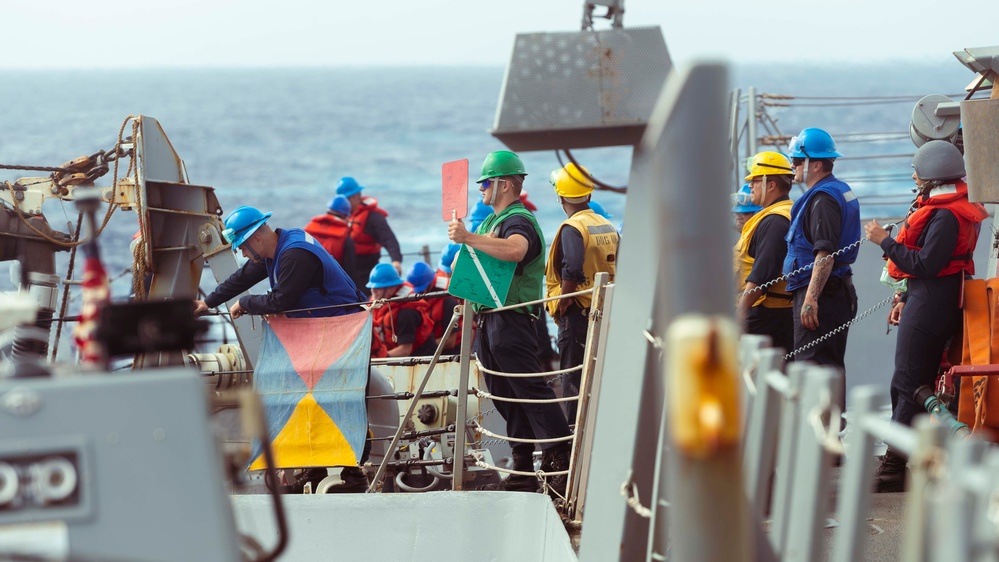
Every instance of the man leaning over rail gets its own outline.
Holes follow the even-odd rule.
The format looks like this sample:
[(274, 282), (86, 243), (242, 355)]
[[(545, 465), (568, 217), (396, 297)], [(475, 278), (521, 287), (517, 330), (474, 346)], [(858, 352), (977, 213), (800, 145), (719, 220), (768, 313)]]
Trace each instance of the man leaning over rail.
[[(518, 263), (505, 305), (513, 305), (540, 299), (542, 292), (545, 240), (536, 220), (519, 199), (527, 172), (520, 158), (510, 151), (497, 151), (486, 156), (478, 183), (485, 203), (496, 211), (485, 219), (475, 234), (468, 232), (461, 220), (450, 221), (448, 232), (449, 238), (498, 259)], [(538, 304), (491, 313), (481, 305), (473, 305), (480, 317), (476, 351), (480, 362), (488, 369), (505, 373), (542, 373), (538, 355), (538, 343), (534, 323), (540, 312)], [(508, 436), (518, 439), (556, 439), (571, 434), (566, 419), (557, 403), (532, 403), (496, 401), (496, 407), (507, 422)], [(517, 399), (555, 399), (555, 394), (541, 377), (506, 377), (484, 374), (490, 392), (496, 396)], [(570, 446), (564, 441), (542, 444), (542, 470), (547, 473), (568, 470)], [(533, 472), (533, 443), (513, 442), (514, 471)], [(502, 490), (535, 491), (539, 487), (535, 476), (512, 475), (499, 486)], [(564, 495), (567, 478), (558, 475), (547, 482), (556, 493)]]
[(845, 410), (845, 358), (848, 328), (834, 334), (830, 333), (854, 318), (857, 311), (857, 296), (852, 281), (852, 265), (858, 256), (861, 230), (859, 202), (850, 187), (832, 174), (834, 160), (841, 156), (831, 136), (820, 128), (806, 128), (791, 141), (790, 149), (795, 182), (804, 183), (807, 190), (793, 205), (787, 239), (788, 249), (783, 268), (787, 277), (787, 290), (793, 293), (794, 348), (797, 352), (794, 360), (809, 360), (818, 364), (837, 367), (844, 372), (839, 403), (841, 411)]
[(311, 236), (300, 229), (271, 229), (266, 223), (273, 213), (262, 213), (254, 207), (242, 206), (233, 211), (225, 220), (224, 238), (232, 245), (233, 251), (239, 250), (249, 260), (203, 300), (195, 300), (195, 315), (201, 315), (245, 291), (264, 279), (269, 279), (271, 290), (264, 295), (245, 295), (229, 308), (233, 319), (246, 314), (271, 314), (284, 313), (289, 317), (324, 317), (359, 312), (361, 307), (336, 306), (367, 301), (333, 257)]
[[(569, 163), (561, 169), (552, 172), (551, 180), (562, 207), (568, 218), (560, 226), (550, 248), (546, 269), (546, 297), (558, 296), (592, 288), (597, 272), (609, 272), (612, 282), (616, 269), (616, 256), (619, 237), (615, 227), (605, 218), (597, 214), (589, 205), (590, 195), (595, 187), (587, 169)], [(560, 369), (579, 367), (583, 364), (592, 293), (587, 293), (579, 296), (548, 301), (546, 306), (558, 327), (557, 341), (560, 357)], [(581, 369), (564, 374), (562, 386), (564, 396), (580, 395)], [(566, 402), (566, 411), (569, 423), (576, 423), (578, 401)]]
[[(981, 223), (989, 215), (982, 204), (968, 202), (968, 185), (961, 179), (965, 174), (963, 156), (958, 148), (946, 141), (936, 140), (924, 144), (914, 155), (912, 176), (918, 190), (916, 208), (905, 220), (895, 240), (875, 220), (865, 225), (866, 237), (884, 249), (888, 274), (895, 279), (906, 279), (907, 290), (890, 312), (889, 322), (899, 326), (895, 358), (895, 367), (891, 382), (892, 420), (910, 426), (914, 416), (926, 410), (914, 400), (914, 392), (922, 385), (934, 386), (946, 344), (960, 329), (962, 320), (961, 299), (964, 278), (975, 273), (973, 257)], [(873, 487), (875, 492), (899, 492), (904, 491), (906, 458), (889, 447), (875, 475)]]

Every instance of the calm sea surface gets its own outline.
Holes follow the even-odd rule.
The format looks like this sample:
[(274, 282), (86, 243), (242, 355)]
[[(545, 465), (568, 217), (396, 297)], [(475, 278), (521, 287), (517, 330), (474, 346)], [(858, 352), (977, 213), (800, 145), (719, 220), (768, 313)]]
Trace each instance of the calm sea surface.
[[(353, 175), (390, 211), (390, 222), (408, 253), (428, 243), (436, 254), (447, 241), (440, 215), (440, 165), (446, 161), (468, 157), (473, 174), (486, 153), (504, 147), (487, 133), (493, 120), (504, 69), (490, 68), (195, 70), (156, 70), (48, 72), (0, 72), (0, 164), (54, 165), (112, 146), (121, 123), (128, 114), (145, 114), (157, 118), (186, 164), (192, 183), (213, 186), (225, 211), (244, 203), (273, 211), (275, 225), (303, 226), (311, 216), (323, 212), (338, 177)], [(752, 84), (760, 91), (805, 96), (879, 96), (903, 94), (952, 93), (970, 80), (969, 72), (955, 62), (937, 67), (902, 65), (816, 68), (735, 68), (732, 83), (744, 90)], [(821, 126), (835, 134), (866, 131), (907, 132), (912, 102), (873, 105), (773, 108), (783, 132), (793, 134), (805, 126)], [(553, 152), (523, 154), (530, 174), (526, 185), (546, 232), (551, 232), (563, 218), (546, 178), (559, 165)], [(597, 177), (612, 185), (626, 185), (632, 150), (618, 148), (579, 151), (579, 156)], [(859, 194), (908, 192), (909, 184), (855, 184)], [(57, 229), (75, 214), (71, 206), (52, 203), (45, 212)], [(622, 217), (623, 195), (604, 193), (596, 195), (618, 222)], [(868, 175), (864, 161), (846, 160), (837, 165), (837, 175), (859, 177)], [(116, 236), (132, 231), (135, 218), (120, 211), (111, 232)], [(912, 153), (911, 142), (904, 140), (876, 147), (879, 153)], [(893, 175), (906, 175), (908, 161), (899, 159)], [(0, 180), (33, 174), (0, 170)], [(852, 157), (851, 146), (844, 139), (840, 150)]]

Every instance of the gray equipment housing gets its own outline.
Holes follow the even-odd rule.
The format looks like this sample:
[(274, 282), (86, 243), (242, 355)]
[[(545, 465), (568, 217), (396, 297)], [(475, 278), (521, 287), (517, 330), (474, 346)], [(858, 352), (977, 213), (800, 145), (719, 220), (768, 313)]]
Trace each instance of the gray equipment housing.
[(518, 34), (501, 90), (499, 105), (492, 134), (512, 150), (524, 151), (638, 144), (672, 64), (659, 26), (593, 31)]
[(95, 375), (66, 378), (7, 379), (0, 381), (0, 468), (13, 467), (20, 479), (0, 481), (8, 501), (0, 509), (0, 556), (40, 556), (46, 559), (185, 560), (239, 560), (235, 527), (213, 432), (202, 378), (194, 370), (175, 368), (133, 375)]

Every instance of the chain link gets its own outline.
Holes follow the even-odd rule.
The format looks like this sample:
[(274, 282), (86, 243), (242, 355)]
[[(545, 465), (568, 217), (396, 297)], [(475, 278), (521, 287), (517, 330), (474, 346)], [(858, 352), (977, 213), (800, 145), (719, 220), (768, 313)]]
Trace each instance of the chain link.
[[(751, 289), (748, 289), (736, 295), (736, 303), (744, 296), (755, 292), (762, 291), (782, 281), (785, 281), (798, 274), (804, 272), (825, 261), (833, 258), (856, 247), (867, 241), (863, 236), (855, 242), (823, 257), (816, 261), (807, 264), (793, 271), (772, 280), (766, 282)], [(888, 224), (884, 228), (889, 231), (903, 221), (896, 221), (898, 222)]]
[(783, 358), (785, 361), (793, 357), (801, 352), (818, 344), (841, 332), (885, 305), (894, 300), (894, 292), (893, 294), (857, 316), (854, 318), (819, 338), (797, 349), (786, 354)]
[(744, 296), (755, 292), (762, 291), (782, 281), (785, 281), (798, 274), (806, 271), (812, 268), (816, 265), (822, 263), (856, 247), (866, 241), (864, 237), (857, 241), (834, 252), (829, 254), (818, 260), (807, 264), (797, 269), (772, 280), (766, 282), (751, 289), (748, 289), (736, 295), (736, 303)]

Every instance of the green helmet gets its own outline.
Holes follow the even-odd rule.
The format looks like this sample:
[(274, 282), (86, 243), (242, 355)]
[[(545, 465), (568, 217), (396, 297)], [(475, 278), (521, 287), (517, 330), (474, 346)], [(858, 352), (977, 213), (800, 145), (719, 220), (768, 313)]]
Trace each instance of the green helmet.
[(525, 167), (519, 156), (511, 151), (496, 151), (487, 155), (482, 166), (482, 175), (477, 181), (478, 184), (490, 178), (515, 175), (527, 175)]

